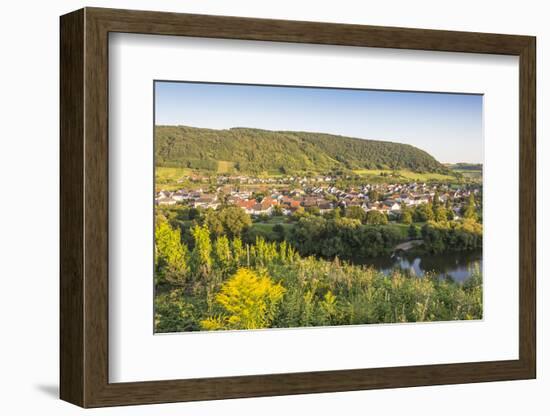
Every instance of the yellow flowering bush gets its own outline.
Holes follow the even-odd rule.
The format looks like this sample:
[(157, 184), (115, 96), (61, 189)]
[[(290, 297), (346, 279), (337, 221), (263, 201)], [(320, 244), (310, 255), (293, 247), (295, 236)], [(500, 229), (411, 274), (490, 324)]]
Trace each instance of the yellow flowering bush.
[(215, 298), (216, 303), (222, 311), (219, 315), (201, 321), (202, 328), (207, 330), (228, 329), (257, 329), (269, 327), (275, 315), (278, 304), (283, 297), (285, 290), (281, 285), (272, 281), (268, 275), (253, 271), (247, 268), (240, 268), (233, 276), (224, 283)]

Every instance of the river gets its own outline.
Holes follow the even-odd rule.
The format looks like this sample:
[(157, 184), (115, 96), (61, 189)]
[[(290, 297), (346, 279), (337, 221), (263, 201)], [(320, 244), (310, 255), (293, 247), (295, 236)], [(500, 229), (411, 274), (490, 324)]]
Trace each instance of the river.
[(362, 259), (354, 259), (352, 263), (371, 266), (389, 276), (396, 269), (409, 273), (413, 276), (423, 276), (427, 273), (434, 273), (440, 278), (450, 278), (457, 282), (463, 282), (469, 278), (476, 269), (482, 271), (482, 255), (481, 250), (470, 252), (454, 252), (439, 254), (409, 254), (405, 252), (400, 252), (395, 254), (390, 257), (382, 257)]

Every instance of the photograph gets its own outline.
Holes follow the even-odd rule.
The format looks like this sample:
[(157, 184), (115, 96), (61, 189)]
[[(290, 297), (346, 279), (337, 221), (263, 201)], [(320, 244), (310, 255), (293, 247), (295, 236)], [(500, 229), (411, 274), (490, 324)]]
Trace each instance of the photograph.
[(483, 94), (384, 90), (327, 87), (266, 85), (154, 80), (154, 190), (154, 334), (199, 331), (272, 329), (483, 320)]

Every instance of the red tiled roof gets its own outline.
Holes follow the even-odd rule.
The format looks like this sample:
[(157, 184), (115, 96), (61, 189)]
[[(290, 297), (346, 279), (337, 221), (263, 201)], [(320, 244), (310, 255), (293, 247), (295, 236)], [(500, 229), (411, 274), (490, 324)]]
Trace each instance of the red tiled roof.
[(257, 203), (258, 202), (254, 199), (251, 199), (247, 200), (240, 200), (236, 202), (236, 205), (242, 208), (248, 209), (252, 209)]

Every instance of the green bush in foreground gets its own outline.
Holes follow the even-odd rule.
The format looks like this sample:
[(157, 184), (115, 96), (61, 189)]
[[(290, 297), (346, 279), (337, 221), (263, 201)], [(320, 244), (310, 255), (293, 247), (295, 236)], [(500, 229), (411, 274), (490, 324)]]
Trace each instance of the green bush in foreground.
[(280, 284), (276, 284), (265, 274), (261, 275), (249, 269), (240, 268), (237, 273), (224, 283), (216, 297), (216, 302), (222, 310), (219, 314), (201, 321), (202, 328), (207, 330), (222, 329), (256, 329), (269, 327), (277, 311), (277, 305), (283, 297), (285, 290)]

